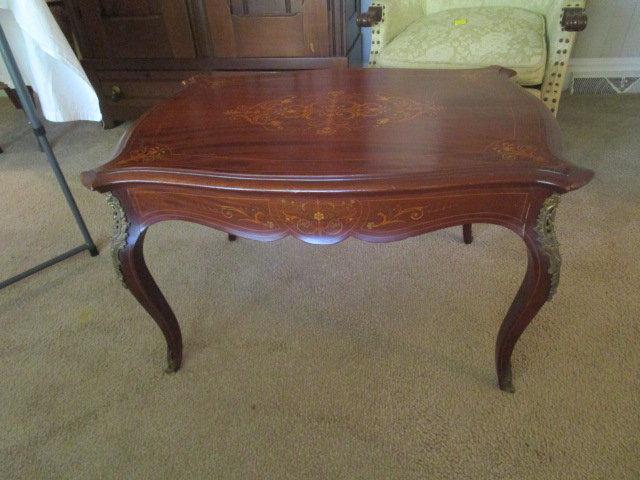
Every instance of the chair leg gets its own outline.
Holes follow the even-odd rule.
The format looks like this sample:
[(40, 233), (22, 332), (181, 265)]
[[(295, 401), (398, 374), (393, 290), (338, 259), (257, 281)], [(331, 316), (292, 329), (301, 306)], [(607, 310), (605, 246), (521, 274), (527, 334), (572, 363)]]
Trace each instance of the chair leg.
[(463, 227), (463, 239), (465, 244), (471, 244), (473, 240), (472, 228), (472, 224), (464, 224)]
[(231, 241), (235, 241), (237, 240), (237, 236), (233, 234), (228, 234), (228, 240)]

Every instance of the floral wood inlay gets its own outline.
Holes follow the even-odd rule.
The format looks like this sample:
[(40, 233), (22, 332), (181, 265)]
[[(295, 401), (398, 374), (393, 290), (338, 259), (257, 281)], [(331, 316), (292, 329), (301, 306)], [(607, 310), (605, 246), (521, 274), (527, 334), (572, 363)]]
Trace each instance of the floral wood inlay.
[(277, 204), (271, 205), (271, 210), (279, 212), (284, 223), (295, 232), (306, 235), (320, 236), (324, 235), (333, 236), (340, 236), (347, 233), (356, 226), (362, 215), (363, 207), (362, 202), (350, 198), (350, 200), (318, 200), (310, 201), (282, 200)]
[(142, 191), (132, 190), (131, 195), (133, 200), (141, 211), (143, 204), (154, 205), (148, 216), (143, 217), (146, 221), (160, 213), (164, 215), (180, 217), (184, 211), (191, 211), (194, 218), (196, 217), (204, 222), (222, 223), (229, 226), (240, 227), (252, 231), (276, 231), (276, 225), (271, 219), (268, 205), (266, 201), (259, 201), (254, 199), (209, 197), (185, 192), (177, 192), (168, 197), (163, 194), (162, 190), (147, 189)]
[[(301, 123), (305, 124), (319, 135), (331, 135), (342, 129), (350, 129), (359, 126), (375, 126), (380, 127), (392, 123), (405, 122), (425, 113), (433, 114), (442, 111), (442, 107), (418, 102), (410, 98), (378, 94), (372, 97), (360, 94), (348, 94), (343, 91), (333, 91), (322, 97), (309, 98), (292, 95), (283, 98), (265, 101), (254, 105), (241, 105), (224, 113), (229, 116), (272, 131), (285, 130), (290, 126)], [(369, 119), (373, 122), (355, 122), (362, 119)]]
[(273, 222), (267, 218), (267, 213), (253, 206), (242, 207), (229, 205), (223, 205), (219, 204), (220, 211), (224, 217), (230, 220), (235, 220), (265, 227), (270, 230), (276, 228)]
[(450, 201), (438, 199), (433, 199), (429, 204), (412, 206), (400, 205), (390, 206), (386, 208), (378, 210), (370, 221), (367, 222), (366, 227), (369, 230), (382, 229), (388, 229), (391, 227), (405, 227), (423, 221), (427, 221), (433, 218), (441, 218), (443, 213), (453, 208), (454, 203)]
[(405, 223), (409, 220), (416, 221), (424, 217), (424, 207), (419, 207), (400, 208), (394, 209), (389, 212), (378, 212), (376, 216), (380, 220), (376, 221), (371, 221), (367, 223), (367, 229), (373, 229), (392, 224)]
[[(238, 232), (246, 232), (253, 238), (262, 235), (269, 240), (289, 235), (314, 243), (323, 238), (330, 243), (352, 236), (363, 235), (368, 238), (381, 238), (403, 232), (422, 231), (430, 226), (453, 218), (462, 195), (444, 196), (430, 195), (417, 199), (403, 196), (378, 199), (354, 197), (314, 198), (291, 196), (275, 200), (249, 195), (213, 195), (206, 192), (175, 191), (168, 195), (162, 187), (146, 187), (142, 189), (135, 188), (130, 190), (130, 197), (137, 211), (143, 212), (139, 221), (152, 225), (158, 217), (196, 221), (206, 225), (228, 227)], [(527, 213), (528, 193), (495, 193), (472, 193), (464, 195), (471, 201), (466, 210), (471, 214), (483, 215), (497, 204), (501, 205), (503, 216), (522, 221)]]
[(122, 162), (123, 165), (144, 163), (142, 164), (148, 164), (167, 156), (170, 152), (168, 148), (161, 146), (145, 146), (129, 152), (126, 156), (126, 160)]
[(498, 142), (498, 143), (491, 145), (491, 150), (499, 155), (503, 160), (516, 161), (530, 161), (541, 164), (545, 162), (544, 158), (535, 147), (527, 145), (516, 144), (511, 142)]

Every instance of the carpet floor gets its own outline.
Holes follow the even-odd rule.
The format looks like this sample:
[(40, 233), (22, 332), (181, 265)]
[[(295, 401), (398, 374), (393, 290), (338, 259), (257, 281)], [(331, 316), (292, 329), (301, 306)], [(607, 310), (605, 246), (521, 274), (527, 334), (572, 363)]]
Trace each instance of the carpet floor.
[[(567, 159), (597, 171), (594, 180), (584, 188), (563, 197), (557, 221), (564, 261), (559, 293), (541, 311), (517, 344), (513, 359), (516, 394), (503, 393), (495, 386), (493, 350), (497, 329), (524, 275), (526, 256), (522, 241), (504, 228), (478, 224), (473, 245), (463, 245), (459, 227), (383, 246), (351, 240), (329, 247), (311, 246), (290, 238), (272, 243), (227, 242), (225, 234), (196, 225), (168, 221), (151, 229), (146, 241), (147, 262), (182, 324), (185, 347), (184, 367), (178, 374), (164, 374), (164, 341), (158, 328), (115, 276), (108, 249), (112, 216), (103, 196), (81, 187), (79, 173), (106, 161), (125, 127), (104, 131), (97, 123), (48, 124), (49, 136), (102, 255), (93, 259), (85, 252), (0, 292), (0, 479), (132, 478), (303, 479), (640, 479), (640, 349), (638, 345), (640, 325), (640, 97), (565, 97), (559, 118), (565, 137)], [(0, 98), (0, 200), (4, 206), (0, 231), (0, 275), (5, 278), (81, 243), (81, 237), (23, 115)]]

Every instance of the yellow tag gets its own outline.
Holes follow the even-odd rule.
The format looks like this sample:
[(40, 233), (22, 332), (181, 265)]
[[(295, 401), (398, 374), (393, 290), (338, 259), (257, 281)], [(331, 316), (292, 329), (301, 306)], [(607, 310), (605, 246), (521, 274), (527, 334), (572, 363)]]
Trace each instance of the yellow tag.
[(464, 25), (468, 23), (468, 19), (466, 18), (460, 18), (458, 19), (454, 19), (454, 26)]

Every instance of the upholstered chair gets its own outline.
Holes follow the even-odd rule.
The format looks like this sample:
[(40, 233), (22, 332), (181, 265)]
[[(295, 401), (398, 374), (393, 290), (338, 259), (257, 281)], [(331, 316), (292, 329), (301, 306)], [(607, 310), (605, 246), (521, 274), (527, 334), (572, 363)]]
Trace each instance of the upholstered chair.
[(499, 65), (513, 69), (516, 73), (514, 80), (540, 98), (551, 111), (556, 114), (576, 32), (581, 31), (586, 27), (585, 0), (374, 0), (374, 4), (358, 18), (359, 26), (373, 28), (369, 66), (387, 68), (469, 68)]

